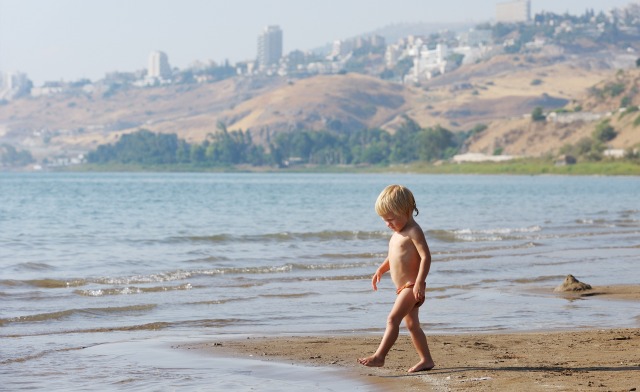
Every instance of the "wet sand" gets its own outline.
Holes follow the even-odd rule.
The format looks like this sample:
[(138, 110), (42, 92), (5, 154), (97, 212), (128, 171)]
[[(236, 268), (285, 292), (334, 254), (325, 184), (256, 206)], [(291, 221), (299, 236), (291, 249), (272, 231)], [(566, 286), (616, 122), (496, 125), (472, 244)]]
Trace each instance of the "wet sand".
[[(189, 349), (196, 349), (219, 356), (227, 356), (319, 366), (343, 370), (345, 375), (349, 375), (383, 391), (513, 391), (517, 390), (538, 391), (640, 391), (640, 328), (603, 330), (581, 329), (576, 331), (484, 334), (431, 335), (426, 331), (436, 366), (432, 371), (407, 375), (406, 370), (417, 362), (418, 358), (408, 335), (403, 331), (388, 356), (384, 368), (369, 368), (359, 364), (356, 359), (374, 352), (382, 335), (332, 336), (253, 337), (240, 340), (207, 342), (190, 345)], [(587, 291), (557, 294), (588, 298), (593, 297), (629, 301), (631, 317), (637, 317), (640, 325), (640, 285), (595, 287)]]

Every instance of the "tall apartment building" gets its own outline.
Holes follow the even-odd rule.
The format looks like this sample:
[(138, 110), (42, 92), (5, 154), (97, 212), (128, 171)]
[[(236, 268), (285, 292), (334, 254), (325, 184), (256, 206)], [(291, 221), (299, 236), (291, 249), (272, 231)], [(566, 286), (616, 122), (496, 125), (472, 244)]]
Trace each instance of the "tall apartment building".
[(154, 51), (149, 56), (147, 77), (167, 80), (171, 78), (171, 69), (169, 64), (168, 57), (164, 52), (160, 51)]
[(496, 21), (499, 22), (508, 23), (527, 22), (531, 20), (531, 0), (516, 0), (507, 2), (499, 3), (496, 6)]
[(6, 72), (0, 73), (0, 99), (5, 99), (9, 100), (23, 96), (28, 95), (32, 87), (32, 82), (28, 78), (26, 74), (17, 71), (15, 72)]
[(257, 61), (260, 68), (264, 69), (279, 62), (283, 53), (283, 36), (282, 31), (279, 26), (267, 26), (264, 30), (258, 37), (258, 45)]

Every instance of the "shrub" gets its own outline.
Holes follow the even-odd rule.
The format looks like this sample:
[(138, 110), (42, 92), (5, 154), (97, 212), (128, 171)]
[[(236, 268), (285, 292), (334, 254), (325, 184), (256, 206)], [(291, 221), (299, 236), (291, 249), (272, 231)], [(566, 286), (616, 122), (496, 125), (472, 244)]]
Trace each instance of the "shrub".
[(544, 115), (543, 108), (541, 107), (538, 107), (534, 108), (531, 114), (531, 117), (532, 121), (536, 121), (536, 122), (540, 121), (544, 121), (546, 120), (546, 116)]
[(593, 134), (593, 138), (598, 141), (603, 142), (607, 142), (614, 139), (618, 135), (614, 128), (610, 125), (608, 121), (604, 121), (597, 125), (595, 130)]
[(631, 97), (627, 95), (628, 96), (625, 96), (621, 99), (620, 108), (626, 108), (630, 106), (631, 102)]

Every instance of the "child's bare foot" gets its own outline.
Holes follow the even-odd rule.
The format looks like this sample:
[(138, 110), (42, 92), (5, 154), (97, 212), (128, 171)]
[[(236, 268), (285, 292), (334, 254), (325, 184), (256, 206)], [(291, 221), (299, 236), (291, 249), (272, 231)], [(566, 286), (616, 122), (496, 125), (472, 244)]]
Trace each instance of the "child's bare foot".
[(384, 358), (382, 359), (377, 358), (374, 356), (369, 356), (371, 357), (363, 358), (359, 358), (358, 361), (361, 364), (365, 366), (372, 367), (381, 367), (383, 366), (385, 362)]
[(408, 370), (409, 373), (424, 371), (427, 371), (432, 369), (436, 366), (435, 365), (432, 361), (421, 361)]

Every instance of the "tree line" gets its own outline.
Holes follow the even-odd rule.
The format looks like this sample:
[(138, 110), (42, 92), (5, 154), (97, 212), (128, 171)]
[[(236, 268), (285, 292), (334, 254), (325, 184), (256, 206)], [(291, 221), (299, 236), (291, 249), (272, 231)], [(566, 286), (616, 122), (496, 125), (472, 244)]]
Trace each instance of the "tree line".
[(293, 163), (326, 165), (347, 164), (381, 164), (404, 163), (419, 161), (431, 162), (449, 158), (455, 155), (470, 132), (452, 132), (440, 126), (423, 128), (407, 116), (394, 135), (382, 129), (363, 129), (347, 133), (332, 131), (312, 131), (308, 130), (277, 134), (263, 145), (254, 142), (250, 131), (228, 130), (224, 124), (218, 124), (216, 132), (209, 134), (202, 143), (189, 143), (174, 134), (156, 133), (143, 129), (133, 133), (122, 135), (116, 143), (101, 145), (87, 154), (87, 162), (95, 164), (185, 165), (208, 167), (248, 164), (256, 166), (276, 166), (285, 167)]
[(0, 167), (21, 167), (35, 162), (35, 160), (30, 152), (26, 150), (18, 150), (14, 147), (8, 144), (4, 143), (0, 145)]

